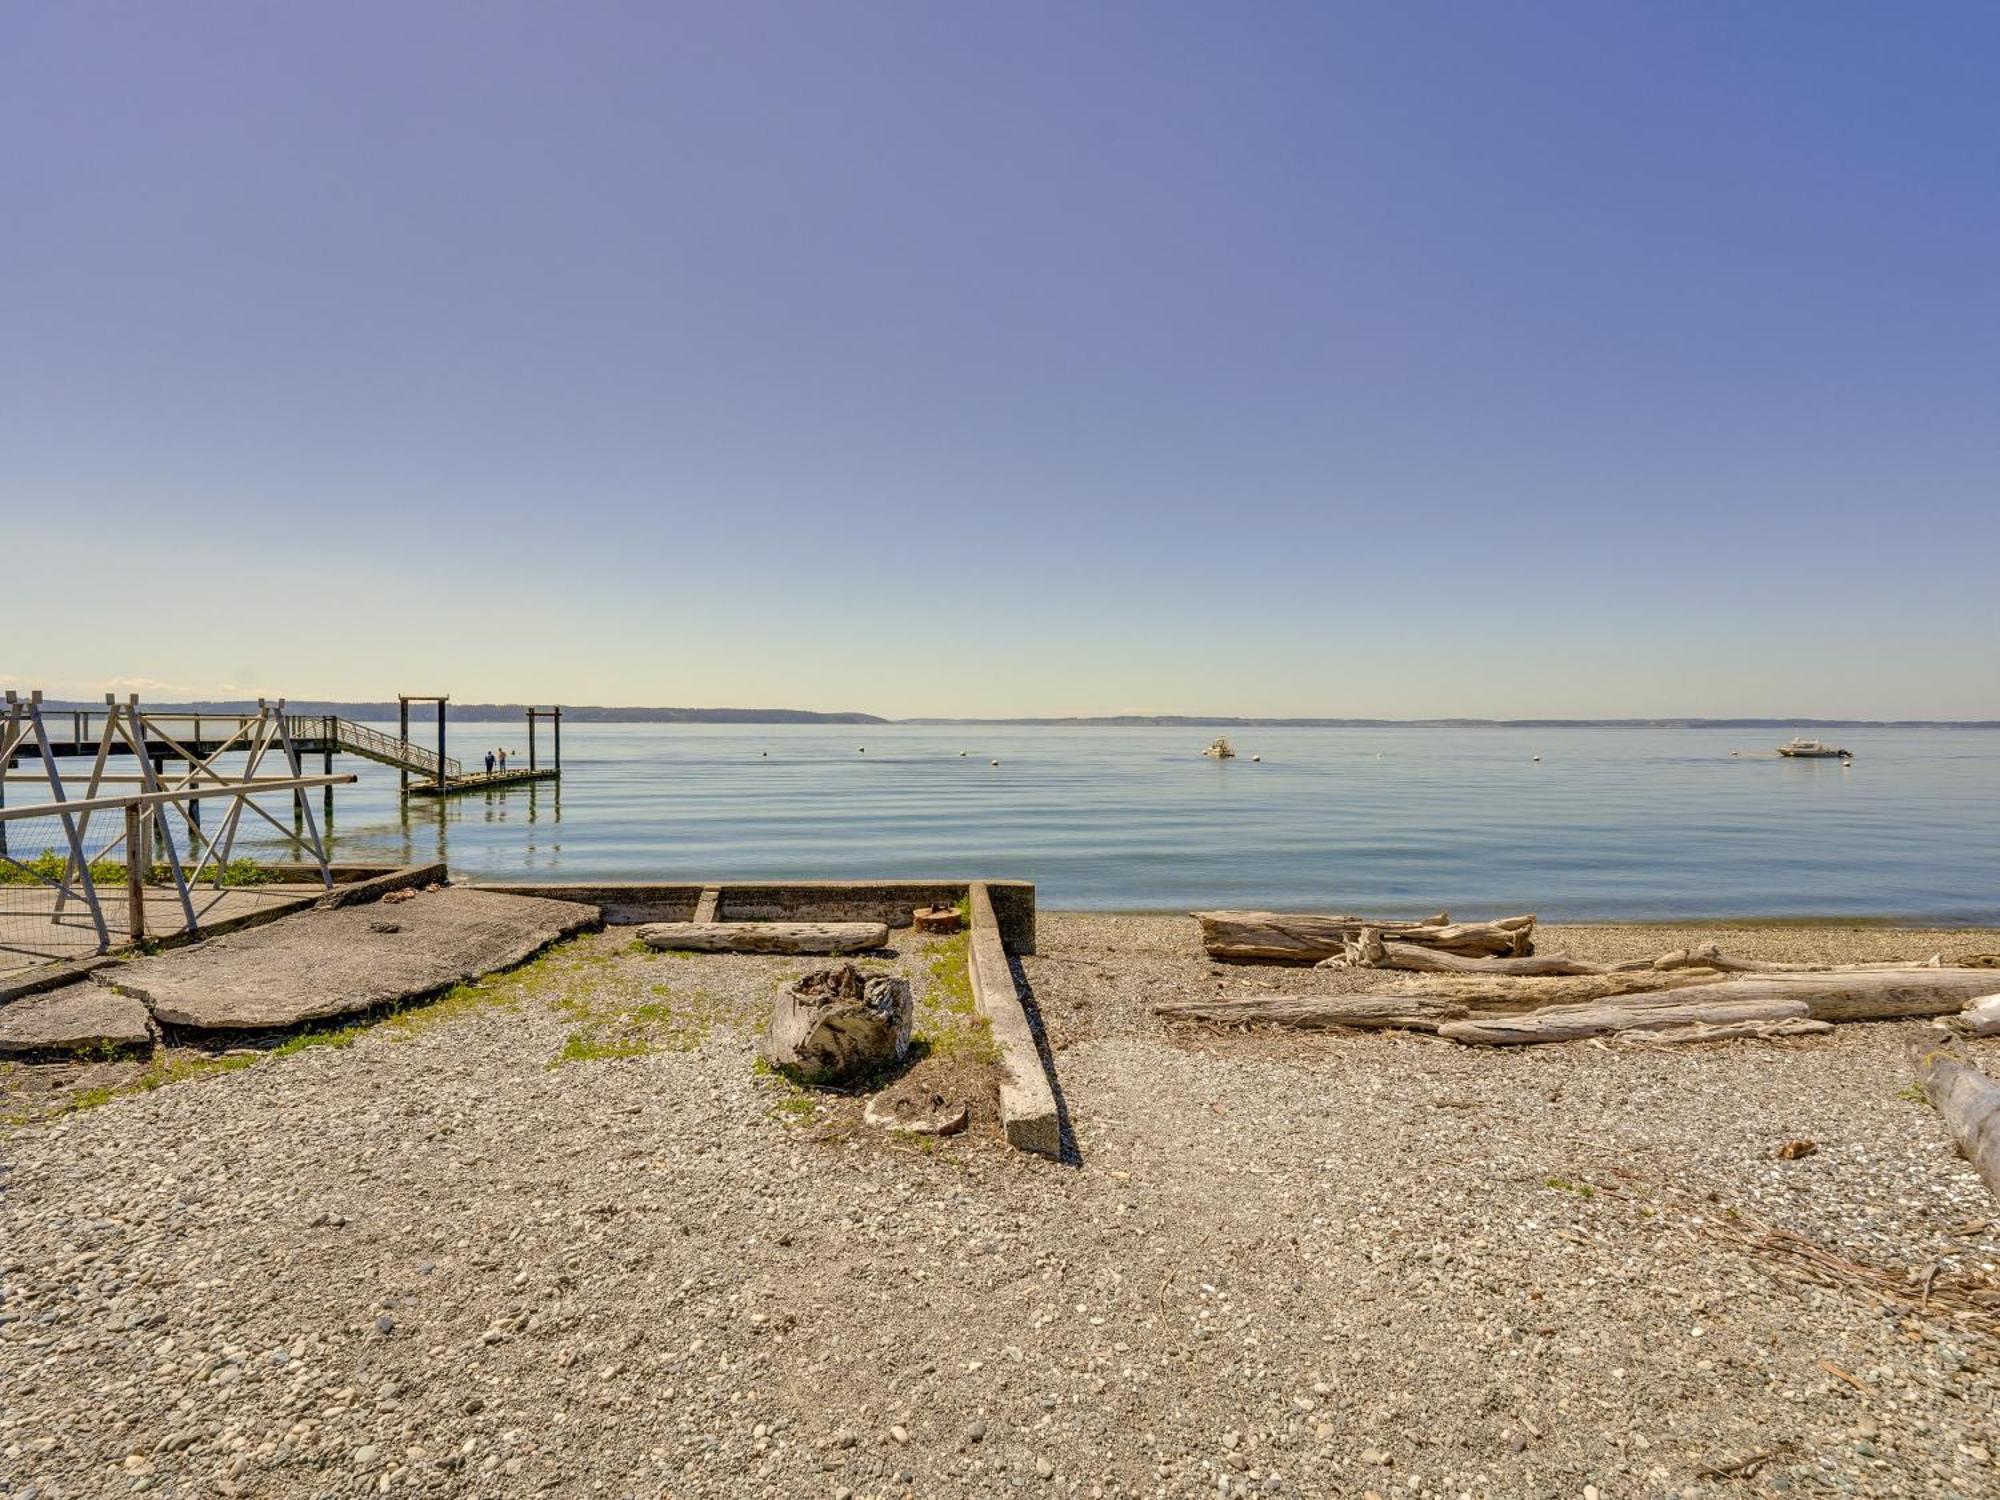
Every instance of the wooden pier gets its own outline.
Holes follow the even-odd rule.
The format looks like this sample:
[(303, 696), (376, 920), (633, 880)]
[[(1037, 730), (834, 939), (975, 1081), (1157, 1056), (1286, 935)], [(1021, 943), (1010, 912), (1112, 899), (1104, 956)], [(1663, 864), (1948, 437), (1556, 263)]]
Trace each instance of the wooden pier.
[[(559, 779), (561, 771), (561, 707), (528, 707), (528, 764), (491, 772), (467, 770), (461, 761), (445, 754), (445, 713), (449, 695), (401, 695), (400, 734), (390, 734), (336, 715), (299, 715), (280, 712), (294, 751), (302, 758), (318, 755), (330, 775), (334, 754), (353, 754), (399, 771), (402, 796), (449, 796)], [(245, 734), (262, 715), (213, 712), (134, 710), (143, 729), (144, 754), (157, 770), (174, 761), (203, 765), (228, 751), (246, 749)], [(61, 759), (132, 755), (132, 744), (105, 734), (105, 709), (50, 709), (45, 712), (51, 755)], [(410, 739), (410, 704), (436, 704), (436, 750), (430, 749)], [(547, 720), (553, 732), (553, 763), (545, 765), (538, 760), (537, 725)], [(0, 767), (0, 788), (4, 788), (5, 767)]]
[(441, 788), (436, 782), (412, 782), (404, 795), (427, 797), (475, 792), (541, 781), (558, 780), (559, 770), (553, 767), (511, 768), (504, 770), (466, 773), (454, 776)]

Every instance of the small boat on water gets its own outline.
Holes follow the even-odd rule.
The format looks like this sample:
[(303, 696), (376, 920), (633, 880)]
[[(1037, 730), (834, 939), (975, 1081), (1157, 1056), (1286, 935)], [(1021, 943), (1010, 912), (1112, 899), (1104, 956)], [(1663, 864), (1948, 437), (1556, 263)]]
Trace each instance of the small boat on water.
[(1220, 759), (1235, 758), (1236, 753), (1226, 737), (1217, 736), (1204, 751), (1203, 755), (1209, 758)]
[(1795, 737), (1790, 741), (1778, 747), (1778, 755), (1789, 758), (1835, 758), (1847, 760), (1852, 758), (1850, 753), (1844, 749), (1830, 746), (1817, 739)]

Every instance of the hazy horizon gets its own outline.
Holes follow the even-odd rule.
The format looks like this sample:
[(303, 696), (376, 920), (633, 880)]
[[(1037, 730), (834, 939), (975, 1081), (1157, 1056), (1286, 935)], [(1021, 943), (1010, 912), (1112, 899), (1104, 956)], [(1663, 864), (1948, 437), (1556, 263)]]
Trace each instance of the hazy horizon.
[(14, 11), (0, 68), (0, 298), (0, 558), (10, 591), (0, 682), (74, 697), (375, 699), (428, 690), (470, 701), (775, 705), (912, 718), (1099, 716), (1134, 701), (1249, 718), (1768, 718), (1774, 701), (1825, 719), (1989, 719), (1999, 714), (2000, 208), (1986, 143), (2000, 137), (2000, 11), (1989, 6), (1453, 5), (715, 5), (567, 8), (451, 0), (416, 8), (364, 1), (336, 8), (33, 6)]

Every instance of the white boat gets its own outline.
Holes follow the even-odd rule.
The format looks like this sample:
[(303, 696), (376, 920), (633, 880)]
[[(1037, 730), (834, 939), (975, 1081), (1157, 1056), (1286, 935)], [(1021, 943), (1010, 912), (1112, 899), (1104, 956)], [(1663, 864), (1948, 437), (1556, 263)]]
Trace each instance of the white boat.
[(1234, 758), (1236, 753), (1225, 737), (1219, 736), (1203, 751), (1204, 756), (1217, 759)]
[(1778, 755), (1790, 758), (1835, 758), (1847, 760), (1852, 758), (1849, 752), (1842, 748), (1832, 747), (1817, 739), (1795, 737), (1790, 741), (1778, 747)]

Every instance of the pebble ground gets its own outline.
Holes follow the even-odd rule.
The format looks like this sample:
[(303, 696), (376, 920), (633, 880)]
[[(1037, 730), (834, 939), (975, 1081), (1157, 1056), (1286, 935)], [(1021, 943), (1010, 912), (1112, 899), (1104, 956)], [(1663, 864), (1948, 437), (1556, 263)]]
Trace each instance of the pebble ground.
[[(1047, 914), (1024, 972), (1044, 1017), (1076, 1150), (1061, 1166), (1008, 1152), (987, 1117), (943, 1143), (888, 1139), (855, 1124), (853, 1100), (818, 1103), (753, 1069), (752, 1032), (762, 1002), (797, 960), (637, 955), (615, 929), (402, 1022), (6, 1128), (0, 1211), (0, 1495), (555, 1496), (1318, 1495), (1393, 1497), (2000, 1494), (2000, 1344), (1943, 1306), (1917, 1310), (1783, 1277), (1738, 1231), (1768, 1221), (1857, 1262), (1969, 1295), (2000, 1276), (1994, 1203), (1908, 1088), (1901, 1047), (1920, 1025), (1847, 1026), (1829, 1039), (1641, 1051), (1588, 1044), (1492, 1051), (1402, 1035), (1309, 1036), (1160, 1027), (1152, 1003), (1252, 984), (1312, 986), (1311, 972), (1209, 966), (1188, 919)], [(1849, 957), (2000, 946), (1994, 935), (1753, 928), (1725, 942), (1751, 955)], [(1671, 929), (1572, 929), (1543, 943), (1606, 958), (1685, 942)], [(924, 986), (923, 952), (898, 960)]]

